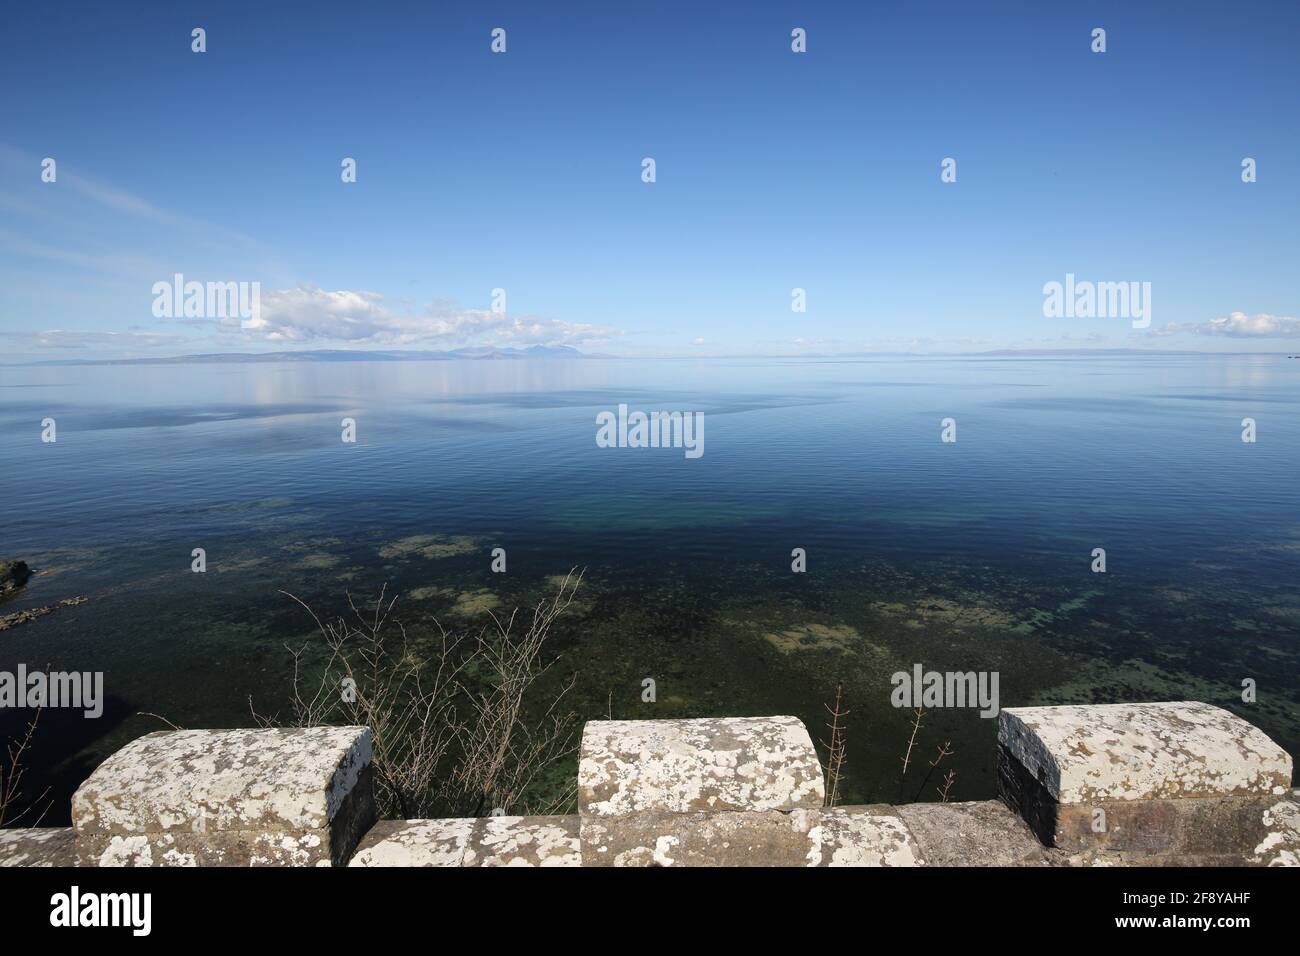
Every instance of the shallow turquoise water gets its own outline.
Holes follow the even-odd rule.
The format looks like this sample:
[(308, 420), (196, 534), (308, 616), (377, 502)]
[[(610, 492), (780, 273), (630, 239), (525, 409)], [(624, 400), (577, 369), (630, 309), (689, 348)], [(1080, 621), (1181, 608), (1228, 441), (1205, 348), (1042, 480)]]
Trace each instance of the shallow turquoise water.
[[(62, 798), (106, 752), (159, 724), (142, 710), (187, 727), (248, 724), (248, 696), (273, 711), (285, 698), (285, 641), (306, 638), (310, 622), (280, 591), (291, 591), (327, 613), (388, 583), (417, 632), (434, 616), (455, 626), (476, 626), (486, 608), (533, 604), (548, 591), (547, 576), (586, 567), (583, 598), (552, 643), (563, 668), (580, 675), (573, 701), (582, 718), (794, 712), (817, 727), (840, 679), (852, 705), (849, 796), (854, 800), (933, 798), (931, 782), (896, 780), (908, 716), (889, 706), (889, 673), (922, 662), (927, 668), (1000, 671), (1002, 706), (1087, 700), (1198, 698), (1233, 707), (1295, 752), (1300, 745), (1300, 362), (1280, 356), (1129, 356), (1100, 357), (655, 361), (603, 360), (0, 368), (0, 557), (23, 557), (40, 573), (0, 614), (83, 595), (90, 601), (0, 633), (0, 670), (17, 665), (105, 671), (110, 708), (98, 722), (47, 712), (33, 773)], [(705, 412), (705, 455), (689, 461), (679, 449), (599, 449), (595, 414), (618, 406)], [(967, 710), (933, 713), (926, 735), (958, 741), (956, 799), (992, 792), (992, 723)], [(507, 548), (508, 573), (489, 572), (490, 548)], [(358, 443), (340, 442), (341, 418), (357, 419)], [(790, 573), (793, 547), (807, 549), (808, 573)], [(1107, 574), (1089, 571), (1093, 547), (1107, 549)], [(940, 421), (957, 419), (958, 442), (940, 443)], [(194, 547), (207, 549), (208, 573), (190, 573)], [(58, 442), (40, 442), (42, 418), (57, 419)], [(1242, 418), (1257, 419), (1258, 442), (1240, 441)], [(1258, 702), (1241, 703), (1242, 679), (1258, 681)], [(641, 702), (643, 678), (656, 679), (657, 703)], [(10, 732), (22, 714), (0, 713)]]

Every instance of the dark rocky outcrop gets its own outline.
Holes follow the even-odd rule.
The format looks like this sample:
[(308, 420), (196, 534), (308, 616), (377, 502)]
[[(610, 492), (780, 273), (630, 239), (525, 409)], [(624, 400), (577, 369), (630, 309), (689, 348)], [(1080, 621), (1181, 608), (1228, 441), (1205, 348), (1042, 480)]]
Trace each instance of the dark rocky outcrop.
[(8, 593), (22, 587), (27, 581), (31, 575), (30, 569), (25, 562), (18, 560), (12, 560), (0, 559), (0, 594)]

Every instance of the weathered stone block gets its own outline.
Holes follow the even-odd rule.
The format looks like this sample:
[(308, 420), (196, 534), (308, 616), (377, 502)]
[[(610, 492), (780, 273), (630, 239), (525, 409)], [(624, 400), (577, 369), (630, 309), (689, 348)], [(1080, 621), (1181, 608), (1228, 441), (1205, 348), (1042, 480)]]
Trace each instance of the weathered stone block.
[(999, 743), (1062, 803), (1078, 803), (1099, 799), (1133, 800), (1164, 797), (1284, 794), (1291, 786), (1292, 758), (1257, 728), (1228, 711), (1199, 702), (1152, 703), (1003, 709), (999, 719)]
[(362, 838), (348, 865), (353, 867), (461, 867), (477, 820), (473, 818), (446, 819), (401, 821), (395, 820), (380, 821)]
[(809, 853), (806, 865), (826, 867), (906, 867), (926, 865), (926, 861), (913, 835), (902, 818), (892, 811), (882, 813), (875, 807), (838, 807), (814, 811), (795, 811), (791, 816), (808, 815), (811, 824)]
[(1059, 807), (1054, 844), (1068, 854), (1097, 848), (1112, 853), (1153, 857), (1173, 854), (1196, 857), (1243, 858), (1266, 837), (1268, 830), (1263, 814), (1278, 801), (1276, 797), (1208, 797), (1127, 801), (1103, 801)]
[(579, 813), (584, 817), (604, 817), (640, 813), (683, 813), (702, 810), (747, 811), (786, 810), (821, 807), (825, 799), (821, 766), (807, 731), (797, 717), (774, 717), (649, 721), (591, 721), (583, 728), (578, 779)]
[(792, 811), (756, 811), (669, 813), (657, 812), (615, 817), (582, 817), (582, 866), (699, 866), (766, 867), (916, 866), (924, 864), (912, 834), (896, 814), (873, 807), (845, 807), (832, 809), (799, 809)]
[(1254, 726), (1227, 711), (1203, 703), (1179, 702), (1005, 709), (999, 716), (999, 790), (1005, 801), (1023, 817), (1042, 842), (1071, 854), (1103, 848), (1126, 859), (1239, 854), (1263, 835), (1262, 811), (1290, 788), (1292, 758)]
[(685, 813), (647, 811), (633, 815), (581, 818), (582, 865), (587, 866), (708, 866), (746, 867), (757, 866), (807, 866), (813, 846), (809, 833), (814, 821), (804, 812), (789, 813), (767, 810), (724, 812), (701, 811)]
[(578, 815), (566, 816), (488, 817), (478, 821), (463, 862), (464, 866), (497, 867), (505, 866), (572, 867), (582, 864)]
[(923, 866), (917, 843), (898, 814), (880, 812), (873, 806), (843, 806), (834, 809), (762, 810), (737, 810), (728, 814), (703, 810), (692, 813), (643, 813), (620, 817), (582, 817), (582, 866)]
[(999, 800), (975, 802), (923, 803), (900, 806), (897, 812), (913, 836), (927, 865), (968, 867), (979, 866), (1046, 866), (1052, 862), (1049, 854), (1020, 817)]
[(362, 727), (303, 728), (159, 732), (137, 739), (104, 762), (73, 795), (72, 812), (78, 857), (82, 865), (179, 865), (202, 866), (274, 865), (342, 865), (375, 818), (370, 764), (372, 759), (369, 729)]
[(69, 828), (28, 828), (0, 830), (0, 867), (54, 867), (75, 866), (77, 862), (73, 830)]
[(1286, 798), (1275, 803), (1266, 809), (1261, 817), (1265, 832), (1262, 840), (1253, 848), (1248, 862), (1258, 865), (1300, 867), (1300, 790), (1295, 790)]
[(577, 815), (564, 816), (499, 817), (379, 822), (363, 839), (348, 865), (356, 867), (415, 867), (580, 866), (581, 862)]

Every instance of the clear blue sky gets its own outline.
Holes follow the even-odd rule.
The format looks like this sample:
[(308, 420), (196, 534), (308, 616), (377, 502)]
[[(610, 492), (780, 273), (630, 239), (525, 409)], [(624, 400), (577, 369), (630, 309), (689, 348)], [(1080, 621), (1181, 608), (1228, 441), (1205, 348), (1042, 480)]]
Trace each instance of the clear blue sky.
[[(62, 3), (10, 5), (0, 31), (0, 349), (21, 358), (287, 348), (566, 344), (616, 354), (730, 354), (1092, 346), (1262, 350), (1300, 347), (1300, 10), (1295, 2), (799, 4)], [(261, 281), (265, 322), (260, 328), (155, 319), (151, 286), (178, 271), (194, 281)], [(1126, 319), (1045, 318), (1042, 286), (1069, 273), (1083, 280), (1152, 282), (1152, 327), (1137, 332)], [(506, 317), (487, 312), (494, 287), (507, 290)], [(807, 28), (808, 53), (791, 53), (791, 28)], [(490, 53), (491, 28), (507, 29), (507, 53)], [(940, 183), (942, 158), (957, 159), (957, 183)], [(191, 53), (190, 30), (206, 28), (208, 52)], [(790, 311), (791, 288), (807, 289), (807, 313)], [(340, 182), (342, 158), (357, 159), (358, 182)], [(1241, 160), (1257, 159), (1258, 182), (1241, 183)], [(42, 158), (57, 160), (58, 182), (40, 182)], [(1090, 51), (1092, 28), (1107, 29), (1107, 52)], [(641, 182), (641, 159), (656, 159), (657, 183)]]

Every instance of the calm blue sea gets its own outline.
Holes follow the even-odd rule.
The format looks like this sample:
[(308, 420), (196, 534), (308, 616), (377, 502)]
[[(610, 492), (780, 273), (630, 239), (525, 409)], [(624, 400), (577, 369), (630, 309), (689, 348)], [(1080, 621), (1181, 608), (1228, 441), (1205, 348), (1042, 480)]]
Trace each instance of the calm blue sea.
[[(488, 612), (535, 605), (570, 567), (586, 569), (579, 602), (552, 640), (558, 671), (579, 676), (571, 702), (581, 718), (796, 713), (820, 736), (825, 703), (843, 681), (850, 718), (850, 800), (934, 799), (932, 782), (896, 779), (909, 716), (889, 705), (890, 674), (904, 668), (998, 671), (1002, 704), (1198, 698), (1234, 708), (1296, 753), (1300, 734), (1300, 361), (1280, 356), (1128, 356), (718, 360), (535, 360), (29, 367), (0, 367), (0, 558), (24, 558), (38, 573), (0, 615), (83, 596), (87, 602), (0, 632), (0, 665), (103, 671), (110, 704), (99, 721), (44, 714), (33, 778), (64, 795), (109, 751), (166, 720), (185, 727), (247, 725), (250, 699), (269, 712), (284, 703), (288, 644), (309, 639), (312, 623), (284, 591), (329, 614), (388, 585), (411, 628), (481, 626)], [(623, 403), (634, 409), (704, 412), (704, 456), (688, 460), (680, 449), (598, 448), (595, 415)], [(927, 717), (927, 745), (957, 740), (958, 800), (993, 793), (993, 723), (968, 710)], [(506, 548), (507, 573), (490, 572), (490, 550)], [(807, 573), (791, 572), (791, 549), (806, 549)], [(356, 420), (357, 442), (340, 441), (342, 418)], [(41, 442), (42, 419), (56, 419), (57, 442)], [(192, 549), (206, 549), (207, 572), (191, 572)], [(956, 420), (957, 442), (940, 441), (942, 419)], [(1242, 442), (1242, 419), (1256, 420), (1257, 442)], [(1092, 549), (1105, 548), (1107, 572), (1093, 573)], [(1257, 700), (1242, 701), (1242, 680), (1256, 682)], [(644, 679), (655, 680), (656, 702), (642, 701)], [(21, 715), (0, 714), (9, 732)]]

